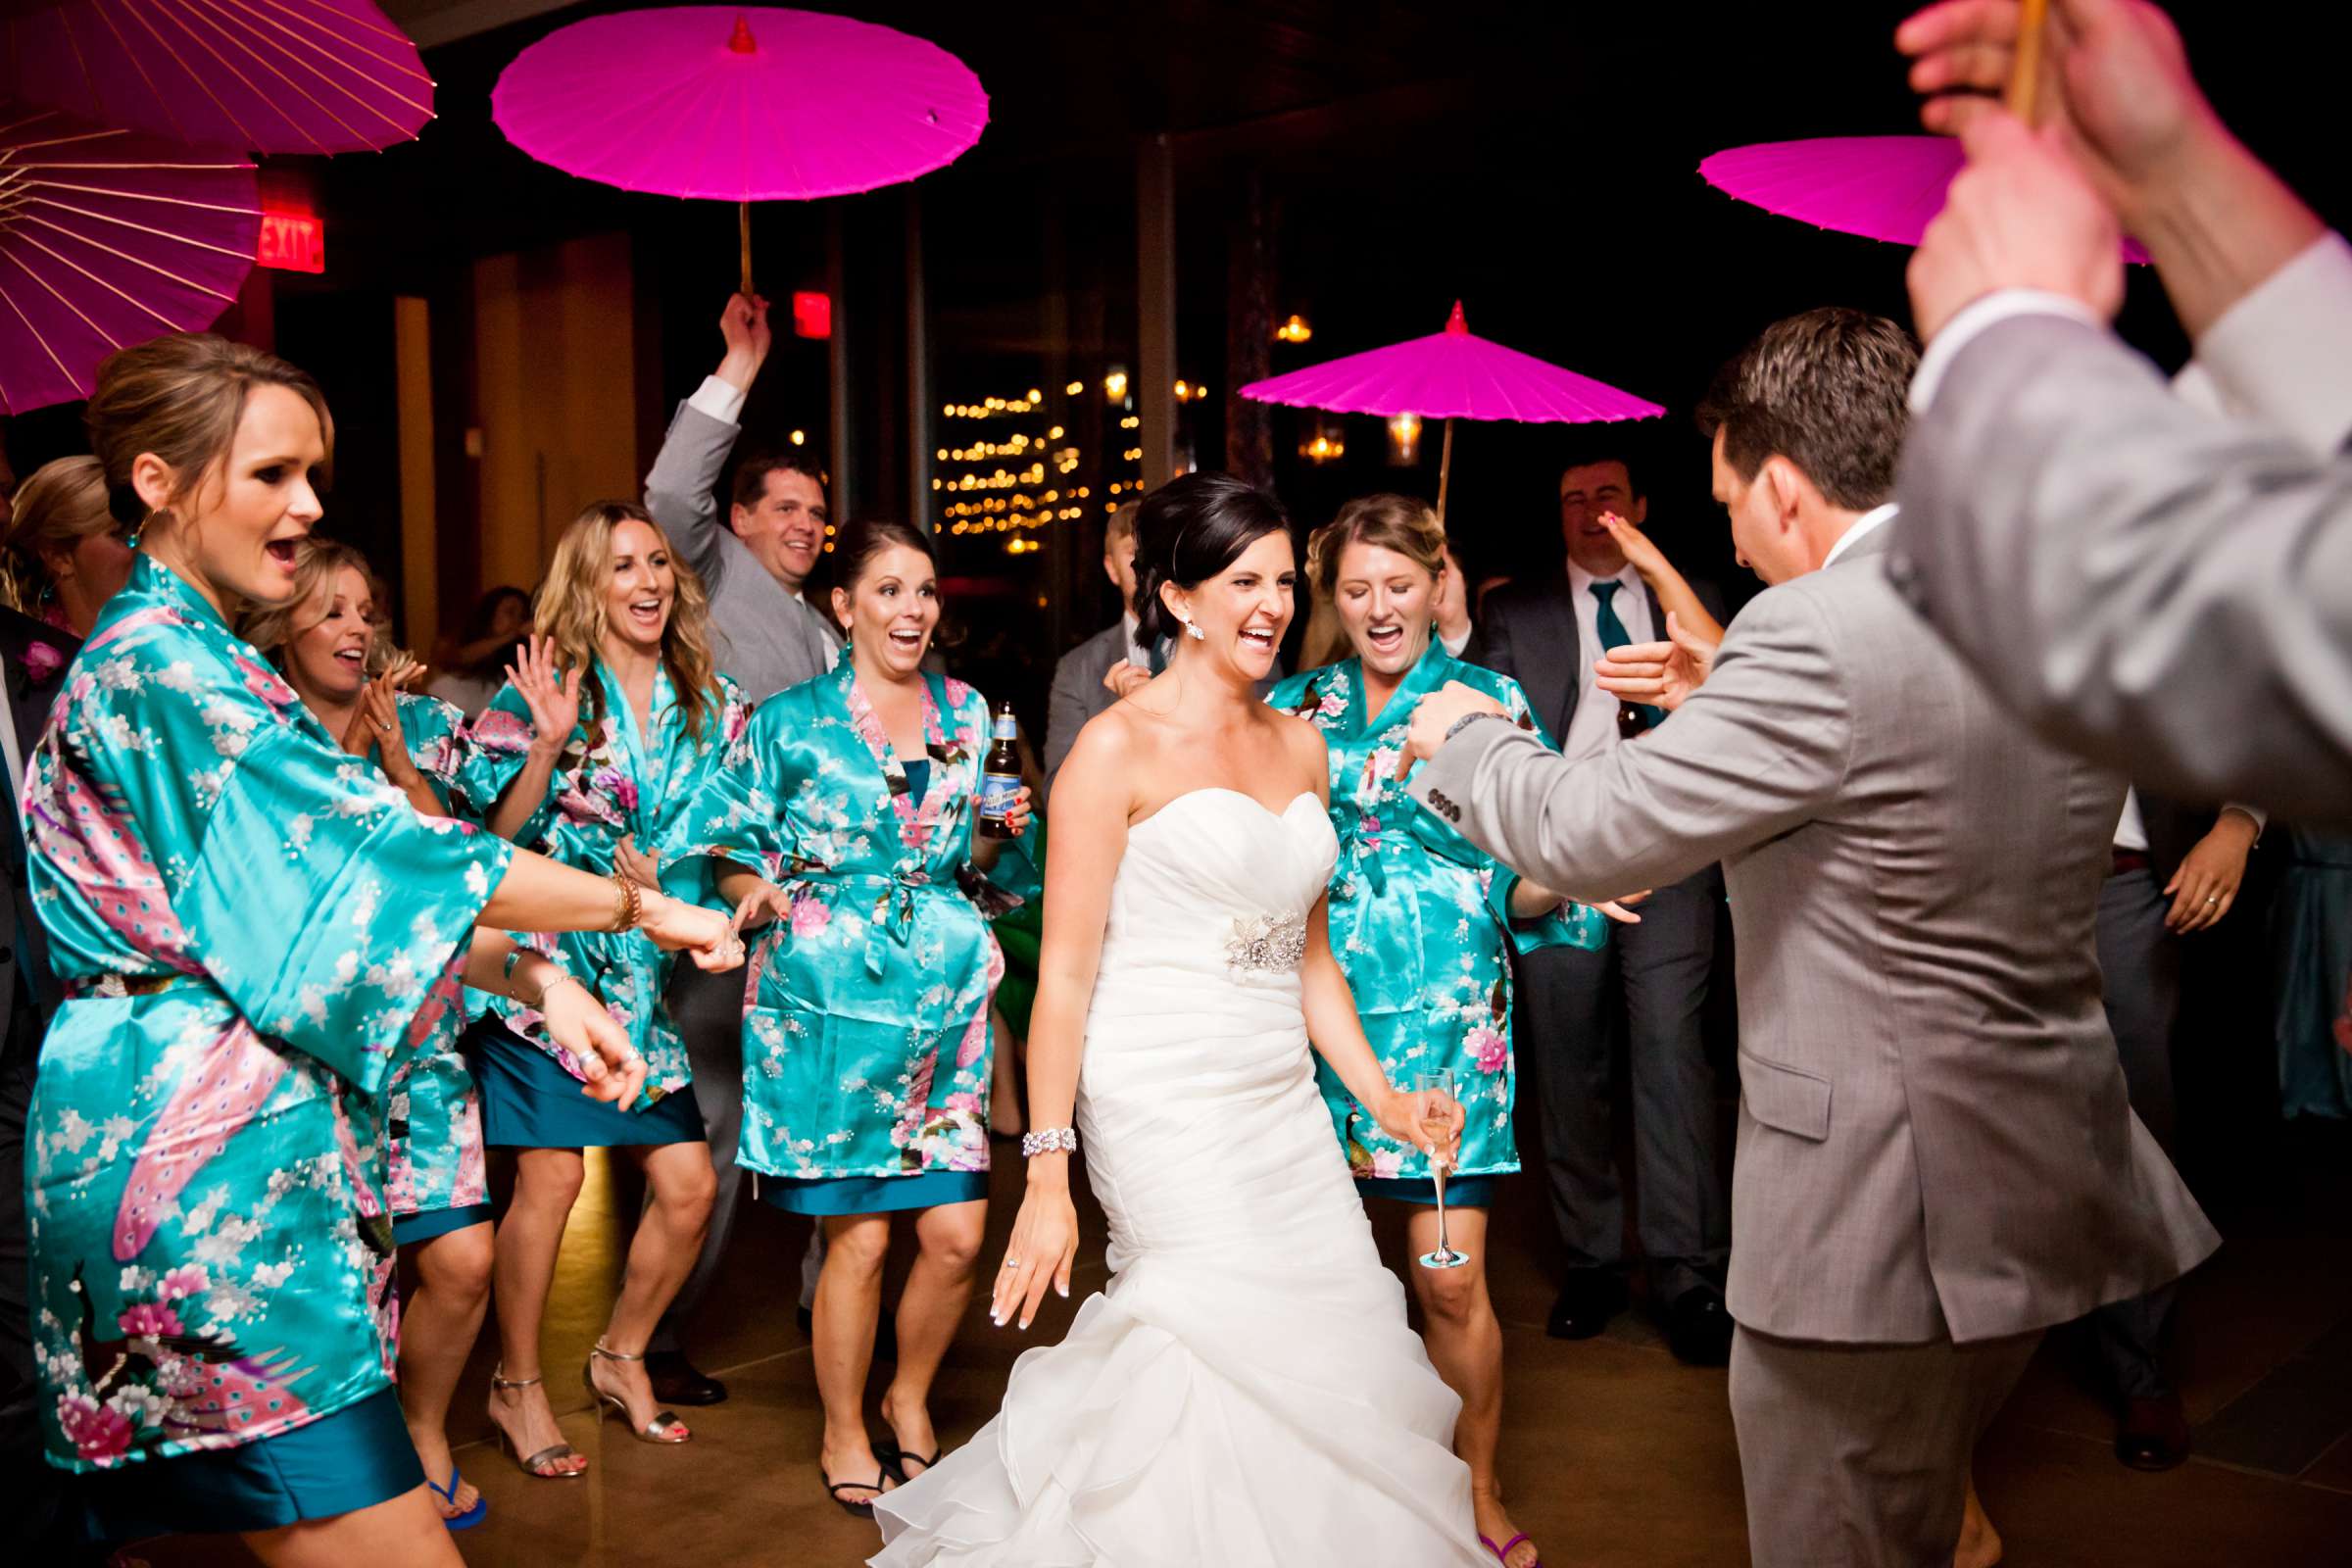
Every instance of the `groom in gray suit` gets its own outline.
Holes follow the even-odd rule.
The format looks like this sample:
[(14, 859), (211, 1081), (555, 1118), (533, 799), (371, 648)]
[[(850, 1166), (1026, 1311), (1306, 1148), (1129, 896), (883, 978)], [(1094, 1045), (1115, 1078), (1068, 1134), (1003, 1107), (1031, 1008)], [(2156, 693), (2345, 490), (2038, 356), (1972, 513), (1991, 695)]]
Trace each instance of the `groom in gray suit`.
[(1949, 1564), (1958, 1538), (1970, 1451), (2049, 1326), (2179, 1277), (2219, 1241), (2131, 1108), (2101, 1003), (2093, 925), (2124, 784), (2030, 737), (1914, 616), (1885, 578), (1886, 524), (1916, 348), (1895, 323), (1847, 310), (1820, 310), (1775, 324), (1725, 370), (1701, 416), (1712, 432), (1714, 482), (1741, 560), (1773, 586), (1740, 614), (1706, 674), (1684, 665), (1675, 719), (1638, 742), (1572, 764), (1507, 725), (1479, 721), (1493, 705), (1457, 686), (1422, 703), (1407, 750), (1431, 759), (1412, 787), (1416, 798), (1513, 866), (1581, 900), (1661, 884), (1721, 859), (1738, 936), (1741, 1088), (1728, 1303), (1738, 1326), (1730, 1382), (1757, 1568)]

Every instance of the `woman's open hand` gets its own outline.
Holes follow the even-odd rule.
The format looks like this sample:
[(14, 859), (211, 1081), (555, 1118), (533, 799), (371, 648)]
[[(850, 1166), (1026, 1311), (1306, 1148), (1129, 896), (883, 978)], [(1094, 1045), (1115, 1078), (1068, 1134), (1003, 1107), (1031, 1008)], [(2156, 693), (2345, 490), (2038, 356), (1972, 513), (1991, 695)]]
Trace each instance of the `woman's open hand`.
[[(1066, 1180), (1058, 1184), (1033, 1181), (1025, 1193), (1004, 1256), (992, 1286), (991, 1317), (999, 1327), (1016, 1318), (1018, 1328), (1028, 1329), (1049, 1286), (1066, 1298), (1077, 1248), (1078, 1226)], [(1040, 1159), (1067, 1159), (1067, 1154), (1046, 1153)]]

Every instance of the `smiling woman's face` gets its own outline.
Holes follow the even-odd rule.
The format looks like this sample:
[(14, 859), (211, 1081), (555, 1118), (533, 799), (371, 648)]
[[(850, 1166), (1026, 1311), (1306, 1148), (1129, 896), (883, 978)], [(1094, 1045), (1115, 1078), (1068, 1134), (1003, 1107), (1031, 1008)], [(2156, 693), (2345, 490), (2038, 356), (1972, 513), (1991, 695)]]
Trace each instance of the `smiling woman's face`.
[(314, 691), (342, 704), (355, 699), (367, 681), (367, 654), (373, 635), (371, 595), (365, 574), (346, 565), (319, 587), (307, 614), (297, 614), (298, 628), (287, 642), (286, 662), (290, 677), (299, 688)]
[(895, 543), (872, 553), (864, 560), (854, 582), (833, 592), (836, 615), (844, 622), (857, 657), (871, 659), (876, 671), (904, 680), (918, 671), (941, 614), (934, 564), (922, 551)]
[(1412, 559), (1385, 546), (1359, 541), (1348, 544), (1339, 559), (1333, 603), (1348, 636), (1366, 667), (1385, 676), (1397, 676), (1413, 668), (1427, 649), (1435, 609), (1437, 584), (1428, 570)]

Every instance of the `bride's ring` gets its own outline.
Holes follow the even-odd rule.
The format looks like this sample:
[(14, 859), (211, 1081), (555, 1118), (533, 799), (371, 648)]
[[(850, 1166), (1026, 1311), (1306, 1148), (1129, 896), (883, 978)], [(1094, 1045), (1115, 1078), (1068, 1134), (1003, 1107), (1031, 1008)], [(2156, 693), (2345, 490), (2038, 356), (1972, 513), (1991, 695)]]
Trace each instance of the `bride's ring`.
[(1018, 1260), (1007, 1255), (1003, 1264), (1003, 1270), (1009, 1271), (1018, 1267)]

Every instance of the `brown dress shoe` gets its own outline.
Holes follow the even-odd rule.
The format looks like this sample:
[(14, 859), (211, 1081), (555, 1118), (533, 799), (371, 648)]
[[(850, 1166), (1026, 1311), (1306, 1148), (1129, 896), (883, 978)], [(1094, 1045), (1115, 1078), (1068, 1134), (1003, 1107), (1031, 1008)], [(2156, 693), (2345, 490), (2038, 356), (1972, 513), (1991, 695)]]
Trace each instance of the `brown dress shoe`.
[(2130, 1468), (2149, 1472), (2169, 1471), (2184, 1462), (2190, 1451), (2191, 1436), (2178, 1393), (2159, 1397), (2127, 1399), (2119, 1424), (2115, 1446), (2118, 1460)]

